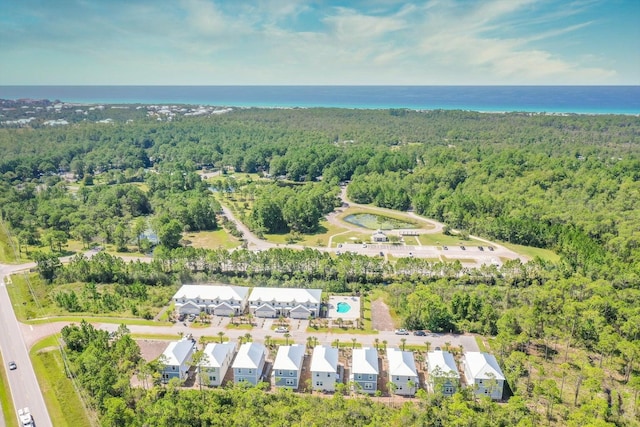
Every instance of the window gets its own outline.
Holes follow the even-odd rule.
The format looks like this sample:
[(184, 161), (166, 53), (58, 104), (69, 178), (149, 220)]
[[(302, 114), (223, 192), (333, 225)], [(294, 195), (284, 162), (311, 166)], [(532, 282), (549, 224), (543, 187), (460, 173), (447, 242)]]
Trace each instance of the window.
[(400, 381), (400, 377), (398, 376), (397, 375), (395, 381)]
[(321, 381), (317, 381), (315, 385), (318, 387), (322, 387), (323, 386), (323, 382)]
[(362, 379), (362, 374), (357, 374), (356, 377), (358, 379)]
[(369, 380), (373, 380), (374, 378), (374, 376), (373, 375), (369, 375), (368, 378)]
[(373, 389), (373, 384), (371, 383), (365, 383), (364, 385), (364, 389), (368, 389), (369, 390)]
[(293, 386), (295, 384), (295, 380), (293, 379), (286, 379), (285, 382), (285, 384), (289, 386)]
[(318, 377), (320, 377), (320, 373), (318, 372), (316, 372), (315, 376)]
[(214, 376), (210, 376), (209, 379), (211, 381), (216, 381), (216, 377)]
[(327, 377), (330, 378), (331, 377), (331, 373), (327, 373)]
[(289, 375), (291, 376), (295, 376), (295, 371), (289, 371)]
[(248, 371), (248, 374), (252, 374), (252, 370), (250, 368)]
[(282, 370), (278, 370), (278, 375), (281, 376), (283, 375), (283, 371)]
[(172, 366), (172, 370), (176, 371), (174, 370), (176, 370), (176, 366)]

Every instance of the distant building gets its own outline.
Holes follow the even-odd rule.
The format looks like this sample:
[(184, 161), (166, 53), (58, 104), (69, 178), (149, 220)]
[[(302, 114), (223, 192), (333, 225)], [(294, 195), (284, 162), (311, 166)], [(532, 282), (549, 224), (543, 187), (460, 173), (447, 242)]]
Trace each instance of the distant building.
[(377, 382), (379, 373), (378, 354), (375, 348), (366, 347), (353, 349), (352, 354), (352, 362), (350, 380), (358, 385), (364, 393), (373, 394), (377, 389)]
[(288, 346), (279, 346), (277, 354), (272, 369), (272, 375), (274, 379), (274, 386), (283, 388), (298, 389), (300, 385), (299, 383), (305, 352), (305, 347), (301, 345), (296, 344)]
[(430, 392), (438, 392), (448, 396), (455, 394), (459, 386), (460, 375), (452, 354), (446, 351), (432, 351), (427, 354), (427, 367), (429, 378), (427, 385)]
[(372, 235), (372, 241), (376, 243), (382, 243), (387, 242), (389, 241), (388, 237), (385, 233), (380, 230), (376, 230)]
[(408, 351), (403, 351), (393, 348), (387, 348), (388, 372), (388, 382), (394, 384), (396, 388), (394, 393), (399, 395), (414, 396), (419, 385), (419, 379), (416, 368), (413, 353)]
[(319, 345), (314, 348), (310, 367), (312, 384), (312, 390), (323, 391), (327, 391), (331, 392), (335, 391), (335, 386), (336, 382), (340, 382), (338, 371), (338, 349), (336, 348), (320, 345)]
[(170, 342), (160, 358), (161, 362), (164, 366), (162, 373), (162, 381), (166, 383), (173, 378), (178, 378), (183, 381), (187, 378), (188, 375), (189, 365), (196, 347), (194, 340), (185, 338), (179, 341)]
[(465, 379), (469, 387), (473, 387), (476, 395), (481, 396), (488, 396), (495, 400), (502, 400), (505, 378), (494, 356), (490, 354), (482, 352), (465, 352), (463, 362)]
[(231, 364), (236, 348), (235, 342), (227, 342), (223, 343), (208, 343), (204, 350), (204, 355), (206, 355), (206, 361), (201, 364), (202, 374), (206, 383), (210, 386), (218, 386), (222, 385), (223, 380)]
[(219, 316), (239, 315), (244, 313), (247, 303), (249, 288), (238, 286), (214, 285), (183, 285), (176, 293), (173, 297), (173, 299), (177, 312), (181, 314), (198, 314), (202, 312)]
[(310, 317), (318, 317), (320, 308), (322, 291), (318, 289), (282, 288), (274, 288), (256, 287), (252, 291), (249, 297), (249, 305), (251, 313), (257, 317), (267, 318), (288, 317), (299, 319), (306, 319)]

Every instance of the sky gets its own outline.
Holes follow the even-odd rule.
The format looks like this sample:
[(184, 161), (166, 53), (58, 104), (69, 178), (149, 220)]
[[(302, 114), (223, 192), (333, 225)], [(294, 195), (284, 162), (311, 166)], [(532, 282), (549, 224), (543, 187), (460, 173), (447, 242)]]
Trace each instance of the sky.
[(0, 0), (0, 85), (573, 85), (640, 85), (640, 0), (352, 0)]

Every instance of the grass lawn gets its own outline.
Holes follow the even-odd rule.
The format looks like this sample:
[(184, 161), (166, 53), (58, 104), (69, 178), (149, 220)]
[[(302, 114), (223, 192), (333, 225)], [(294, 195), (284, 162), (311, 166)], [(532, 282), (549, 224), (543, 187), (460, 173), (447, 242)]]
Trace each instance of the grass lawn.
[(227, 329), (240, 330), (251, 330), (253, 329), (253, 325), (249, 324), (234, 324), (228, 323), (225, 328)]
[[(16, 247), (17, 252), (17, 244), (14, 239), (13, 243), (5, 230), (6, 225), (2, 222), (0, 225), (0, 263), (10, 264), (11, 263), (23, 262), (28, 259), (24, 258), (16, 259), (12, 244)], [(21, 254), (18, 255), (21, 256)]]
[(55, 423), (56, 427), (60, 426), (77, 427), (92, 426), (82, 403), (71, 382), (66, 376), (61, 355), (58, 350), (45, 351), (49, 347), (57, 345), (55, 336), (47, 338), (33, 346), (30, 352), (30, 357), (51, 418)]
[(0, 367), (0, 408), (2, 412), (5, 424), (8, 427), (19, 427), (18, 421), (16, 417), (17, 410), (14, 406), (9, 387), (9, 386), (6, 368), (8, 361), (3, 360), (0, 356), (0, 362), (3, 364)]
[(270, 345), (278, 346), (285, 345), (289, 345), (296, 344), (292, 337), (287, 340), (286, 338), (271, 338), (269, 341)]
[(546, 249), (525, 246), (508, 243), (500, 242), (500, 244), (509, 249), (519, 254), (524, 255), (532, 259), (536, 257), (540, 257), (541, 259), (555, 263), (560, 261), (561, 257), (557, 254), (550, 250)]
[(480, 352), (486, 352), (488, 351), (486, 347), (482, 337), (476, 335), (475, 338), (475, 340), (478, 346)]
[(191, 242), (190, 246), (197, 248), (216, 249), (220, 248), (225, 249), (232, 249), (240, 246), (241, 244), (239, 240), (231, 235), (221, 228), (221, 229), (213, 231), (205, 231), (193, 233), (186, 233), (183, 238)]
[(37, 324), (41, 324), (50, 323), (55, 321), (68, 322), (80, 322), (84, 320), (90, 323), (99, 323), (122, 324), (131, 325), (154, 326), (170, 326), (174, 323), (167, 322), (148, 320), (136, 318), (110, 317), (89, 316), (85, 315), (80, 315), (76, 316), (55, 316), (30, 320), (23, 323), (36, 325)]
[(471, 240), (464, 240), (457, 236), (452, 236), (446, 235), (442, 233), (434, 233), (432, 234), (422, 234), (417, 237), (423, 246), (458, 246), (462, 245), (467, 246), (476, 246), (487, 245), (482, 242), (470, 239)]
[(371, 239), (371, 233), (361, 232), (363, 233), (357, 232), (352, 232), (347, 233), (336, 236), (335, 235), (332, 241), (334, 246), (341, 243), (354, 243), (359, 241), (369, 243)]
[(378, 331), (371, 330), (367, 330), (351, 328), (338, 328), (340, 327), (333, 328), (317, 327), (319, 328), (309, 327), (306, 330), (307, 333), (325, 333), (342, 334), (365, 335), (373, 335), (378, 334)]

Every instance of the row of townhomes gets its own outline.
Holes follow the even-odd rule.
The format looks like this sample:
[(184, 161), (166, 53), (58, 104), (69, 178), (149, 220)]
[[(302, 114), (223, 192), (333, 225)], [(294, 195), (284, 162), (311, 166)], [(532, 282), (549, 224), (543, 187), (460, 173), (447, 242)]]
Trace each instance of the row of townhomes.
[[(207, 345), (204, 350), (206, 356), (200, 365), (205, 383), (211, 386), (220, 386), (231, 367), (235, 383), (245, 382), (255, 385), (263, 381), (270, 381), (265, 372), (267, 350), (262, 344), (254, 342), (243, 343), (238, 349), (235, 343), (228, 342)], [(464, 379), (468, 387), (473, 387), (476, 394), (498, 400), (502, 399), (505, 378), (494, 356), (479, 352), (465, 352), (462, 361)], [(388, 387), (393, 389), (394, 395), (413, 396), (420, 387), (420, 381), (416, 367), (413, 352), (388, 347), (386, 354), (388, 363)], [(311, 356), (310, 371), (311, 386), (314, 391), (335, 392), (336, 384), (342, 382), (344, 367), (339, 364), (338, 349), (320, 345), (314, 348)], [(461, 377), (452, 353), (440, 350), (427, 353), (428, 380), (426, 386), (429, 391), (451, 396), (459, 389)], [(296, 344), (279, 347), (271, 369), (272, 384), (278, 388), (300, 389), (300, 382), (306, 347)], [(380, 372), (380, 359), (376, 348), (366, 347), (352, 350), (349, 380), (354, 387), (363, 393), (373, 394), (377, 391)], [(170, 343), (162, 356), (164, 367), (162, 378), (166, 383), (172, 378), (187, 379), (192, 357), (196, 349), (194, 340), (186, 339)]]
[(183, 285), (173, 297), (176, 310), (179, 314), (198, 314), (202, 312), (218, 316), (242, 315), (248, 310), (254, 316), (264, 318), (290, 317), (296, 319), (305, 319), (319, 316), (321, 303), (321, 289), (275, 288), (254, 287), (251, 291), (248, 287), (220, 285)]

